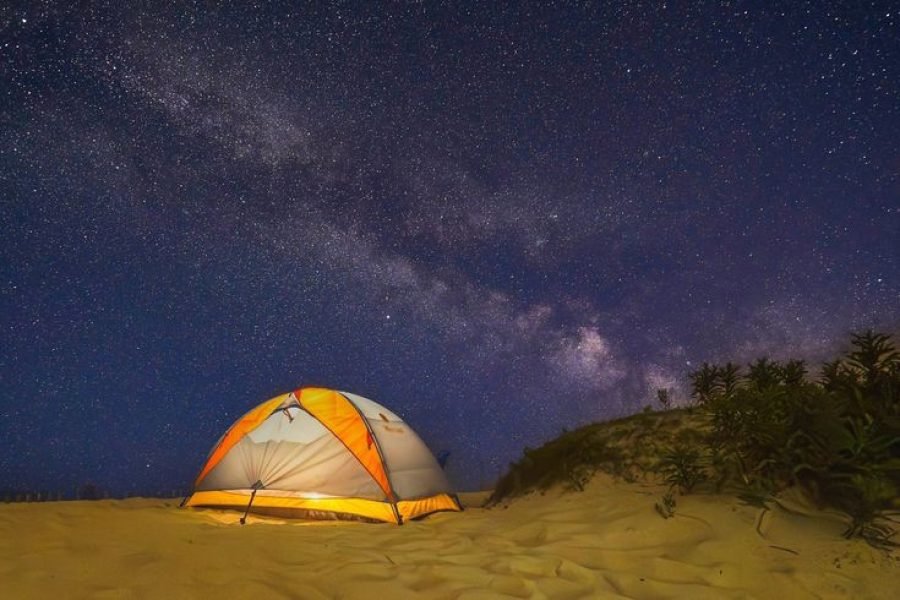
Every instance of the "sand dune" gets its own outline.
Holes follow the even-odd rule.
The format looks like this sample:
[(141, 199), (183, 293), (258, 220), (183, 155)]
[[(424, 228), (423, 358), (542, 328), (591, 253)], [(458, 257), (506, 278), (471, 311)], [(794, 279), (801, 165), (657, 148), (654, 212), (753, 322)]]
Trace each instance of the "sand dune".
[[(439, 514), (403, 526), (338, 522), (301, 522), (251, 517), (246, 526), (237, 525), (238, 513), (176, 508), (174, 502), (147, 499), (0, 505), (0, 598), (299, 598), (303, 599), (506, 598), (895, 598), (900, 586), (900, 554), (875, 550), (859, 540), (846, 541), (839, 537), (845, 523), (839, 515), (815, 511), (791, 497), (766, 512), (732, 498), (702, 495), (679, 498), (675, 517), (664, 520), (653, 509), (663, 487), (616, 482), (598, 475), (583, 493), (550, 492), (531, 496), (492, 509), (470, 508), (467, 512)], [(463, 502), (476, 506), (485, 495), (466, 495)]]

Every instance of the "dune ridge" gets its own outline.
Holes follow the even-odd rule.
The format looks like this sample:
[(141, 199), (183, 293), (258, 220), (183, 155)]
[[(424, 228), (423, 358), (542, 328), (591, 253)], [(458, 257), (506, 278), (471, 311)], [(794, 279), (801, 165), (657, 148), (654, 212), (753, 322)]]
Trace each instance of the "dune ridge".
[(768, 510), (743, 504), (733, 497), (701, 495), (680, 497), (675, 517), (663, 520), (653, 508), (664, 486), (618, 482), (600, 473), (580, 492), (551, 491), (531, 495), (489, 509), (477, 508), (487, 494), (464, 495), (467, 512), (439, 514), (403, 525), (294, 521), (251, 516), (243, 528), (236, 523), (241, 513), (177, 508), (173, 501), (143, 499), (0, 505), (0, 596), (7, 598), (281, 598), (321, 599), (354, 598), (562, 598), (893, 598), (900, 585), (900, 554), (874, 549), (861, 540), (844, 540), (839, 536), (846, 524), (839, 514), (814, 510), (798, 498), (787, 497)]

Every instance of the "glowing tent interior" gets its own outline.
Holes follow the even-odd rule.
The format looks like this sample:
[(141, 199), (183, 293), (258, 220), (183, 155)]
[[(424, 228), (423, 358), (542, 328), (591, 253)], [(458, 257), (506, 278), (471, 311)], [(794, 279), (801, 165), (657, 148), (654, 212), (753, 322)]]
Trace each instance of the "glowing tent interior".
[(194, 492), (185, 502), (186, 506), (232, 508), (264, 514), (320, 518), (350, 518), (400, 523), (438, 511), (459, 511), (461, 507), (442, 469), (421, 439), (400, 417), (373, 401), (351, 393), (321, 388), (301, 388), (263, 402), (236, 421), (214, 446), (194, 484)]

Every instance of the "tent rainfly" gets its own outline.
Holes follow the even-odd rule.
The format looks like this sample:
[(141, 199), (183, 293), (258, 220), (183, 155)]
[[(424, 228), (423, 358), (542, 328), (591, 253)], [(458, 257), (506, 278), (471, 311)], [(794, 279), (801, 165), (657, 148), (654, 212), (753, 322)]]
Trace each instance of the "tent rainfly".
[(421, 439), (400, 417), (373, 401), (351, 393), (321, 388), (301, 388), (263, 402), (236, 421), (214, 446), (194, 484), (194, 491), (185, 502), (187, 506), (243, 509), (263, 514), (320, 518), (346, 518), (399, 523), (439, 511), (458, 511), (462, 509), (442, 469)]

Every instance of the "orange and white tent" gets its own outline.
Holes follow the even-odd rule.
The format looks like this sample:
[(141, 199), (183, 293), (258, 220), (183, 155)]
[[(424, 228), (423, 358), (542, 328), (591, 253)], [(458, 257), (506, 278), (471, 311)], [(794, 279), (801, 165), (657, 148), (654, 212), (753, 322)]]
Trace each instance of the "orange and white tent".
[(265, 401), (238, 419), (214, 446), (194, 485), (194, 490), (185, 505), (245, 509), (264, 514), (342, 518), (359, 518), (398, 523), (439, 511), (462, 509), (442, 469), (421, 439), (400, 417), (373, 401), (351, 393), (321, 388), (302, 388)]

